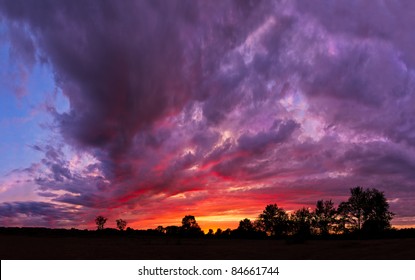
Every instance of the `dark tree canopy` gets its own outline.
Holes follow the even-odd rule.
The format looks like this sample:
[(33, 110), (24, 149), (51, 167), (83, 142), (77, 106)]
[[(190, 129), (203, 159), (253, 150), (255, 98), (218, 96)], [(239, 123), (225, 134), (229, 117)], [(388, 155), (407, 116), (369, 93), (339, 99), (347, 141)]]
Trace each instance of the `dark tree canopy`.
[(313, 214), (307, 208), (303, 208), (294, 212), (294, 213), (291, 218), (291, 221), (292, 233), (299, 236), (306, 237), (311, 235), (312, 233), (312, 226)]
[(343, 202), (339, 205), (338, 212), (342, 218), (345, 226), (357, 231), (363, 230), (373, 232), (380, 232), (390, 228), (390, 222), (394, 214), (389, 211), (389, 205), (385, 197), (383, 192), (381, 192), (376, 189), (364, 189), (360, 187), (350, 189), (351, 195), (347, 202)]
[(262, 238), (266, 235), (262, 227), (258, 226), (259, 225), (258, 221), (252, 222), (250, 219), (246, 218), (245, 219), (240, 221), (239, 224), (238, 228), (230, 233), (234, 236), (240, 238)]
[(96, 217), (95, 222), (97, 224), (97, 228), (98, 230), (102, 230), (104, 227), (105, 222), (106, 224), (107, 218), (104, 217), (100, 215)]
[(278, 207), (277, 204), (268, 204), (265, 209), (259, 216), (258, 220), (262, 225), (265, 231), (268, 235), (278, 237), (282, 236), (287, 233), (289, 225), (289, 219), (287, 214), (284, 209)]
[[(288, 236), (292, 241), (301, 241), (314, 235), (327, 236), (331, 234), (349, 234), (359, 233), (355, 236), (379, 237), (385, 236), (391, 232), (391, 221), (394, 215), (389, 209), (389, 205), (383, 192), (376, 189), (364, 189), (360, 187), (350, 188), (350, 196), (345, 202), (341, 202), (336, 210), (332, 200), (318, 200), (314, 212), (307, 208), (302, 208), (289, 214), (283, 209), (274, 204), (268, 204), (255, 221), (246, 218), (240, 221), (237, 229), (227, 229), (223, 231), (218, 228), (216, 232), (210, 229), (206, 235), (210, 238), (266, 238), (267, 236), (279, 238)], [(194, 215), (187, 215), (183, 217), (181, 226), (160, 226), (155, 229), (147, 230), (145, 234), (152, 234), (191, 237), (199, 237), (204, 235)], [(102, 216), (97, 216), (95, 220), (98, 230), (102, 230), (107, 219)], [(119, 230), (123, 231), (128, 223), (119, 218), (116, 222)], [(106, 229), (105, 232), (117, 231), (114, 229)]]
[(367, 192), (361, 187), (351, 188), (351, 195), (347, 202), (341, 204), (339, 208), (345, 208), (341, 210), (344, 214), (348, 214), (349, 218), (349, 221), (353, 226), (356, 230), (360, 230), (364, 219), (364, 212), (367, 207), (368, 199)]
[(248, 232), (256, 231), (255, 230), (254, 225), (251, 221), (250, 219), (246, 218), (245, 219), (240, 221), (237, 229), (241, 231)]
[(192, 215), (186, 215), (182, 220), (182, 225), (181, 229), (184, 235), (195, 236), (199, 235), (203, 235), (203, 232), (200, 227), (196, 221), (195, 217)]
[(336, 222), (336, 215), (337, 213), (333, 203), (331, 200), (323, 201), (324, 200), (319, 200), (316, 204), (316, 208), (314, 212), (314, 216), (313, 225), (319, 234), (324, 235), (328, 235), (331, 230), (334, 230), (334, 226)]
[(118, 219), (116, 220), (117, 228), (122, 231), (126, 228), (127, 222), (125, 220), (121, 219)]
[(157, 228), (155, 230), (160, 233), (165, 234), (166, 233), (166, 229), (162, 226), (157, 226)]
[(365, 221), (364, 221), (362, 229), (369, 232), (380, 232), (390, 228), (391, 226), (390, 222), (395, 214), (389, 211), (389, 205), (383, 192), (381, 192), (375, 189), (368, 189), (367, 192), (367, 206), (364, 212), (364, 217)]
[(186, 215), (182, 220), (182, 228), (185, 230), (187, 230), (195, 228), (201, 229), (196, 221), (195, 217), (192, 215)]
[(165, 230), (164, 228), (166, 234), (169, 235), (178, 235), (180, 234), (180, 230), (181, 228), (177, 226), (167, 226), (166, 228), (165, 226)]

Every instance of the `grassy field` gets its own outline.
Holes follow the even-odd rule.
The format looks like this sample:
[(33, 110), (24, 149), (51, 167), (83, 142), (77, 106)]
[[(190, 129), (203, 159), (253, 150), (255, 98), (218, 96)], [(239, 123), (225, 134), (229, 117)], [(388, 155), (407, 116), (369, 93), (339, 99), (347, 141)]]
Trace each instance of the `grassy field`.
[(117, 236), (99, 237), (62, 237), (58, 236), (36, 237), (20, 235), (0, 235), (0, 259), (108, 259), (285, 259), (289, 260), (300, 259), (334, 260), (349, 259), (415, 259), (415, 239), (411, 238), (403, 239), (355, 240), (311, 240), (299, 244), (295, 244), (282, 240), (204, 239), (184, 239), (168, 237), (121, 237)]

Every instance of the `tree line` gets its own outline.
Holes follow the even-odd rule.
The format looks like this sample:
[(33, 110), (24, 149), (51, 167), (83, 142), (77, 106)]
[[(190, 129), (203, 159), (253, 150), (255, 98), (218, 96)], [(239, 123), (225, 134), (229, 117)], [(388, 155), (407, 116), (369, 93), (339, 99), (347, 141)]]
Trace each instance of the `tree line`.
[[(340, 203), (336, 209), (332, 200), (320, 200), (316, 202), (315, 209), (302, 208), (290, 213), (281, 208), (276, 204), (269, 204), (265, 208), (258, 216), (256, 220), (252, 221), (247, 218), (240, 221), (238, 228), (233, 230), (229, 229), (223, 230), (218, 228), (215, 233), (211, 228), (206, 235), (201, 229), (193, 215), (186, 215), (182, 220), (182, 226), (160, 226), (153, 230), (146, 230), (155, 234), (174, 236), (186, 236), (231, 237), (260, 238), (270, 237), (279, 238), (290, 236), (305, 238), (313, 236), (321, 236), (326, 237), (330, 235), (339, 234), (344, 235), (356, 233), (374, 235), (383, 233), (391, 228), (391, 221), (394, 215), (389, 209), (389, 205), (383, 192), (373, 188), (364, 189), (361, 187), (350, 188), (350, 196), (347, 201)], [(107, 219), (102, 216), (98, 216), (95, 220), (98, 230), (102, 230)], [(121, 231), (125, 230), (127, 223), (124, 219), (116, 220), (117, 228)], [(131, 227), (126, 231), (132, 231)]]
[(391, 228), (391, 221), (394, 215), (389, 209), (389, 205), (384, 194), (376, 189), (364, 189), (360, 187), (350, 189), (350, 196), (347, 201), (341, 202), (336, 209), (332, 200), (321, 200), (317, 201), (314, 211), (308, 208), (302, 208), (289, 214), (283, 209), (274, 204), (267, 205), (263, 211), (254, 222), (247, 219), (241, 220), (237, 229), (240, 235), (254, 235), (258, 233), (265, 233), (269, 236), (277, 237), (292, 236), (308, 237), (314, 235), (327, 236), (331, 234), (348, 234), (352, 233), (379, 234)]

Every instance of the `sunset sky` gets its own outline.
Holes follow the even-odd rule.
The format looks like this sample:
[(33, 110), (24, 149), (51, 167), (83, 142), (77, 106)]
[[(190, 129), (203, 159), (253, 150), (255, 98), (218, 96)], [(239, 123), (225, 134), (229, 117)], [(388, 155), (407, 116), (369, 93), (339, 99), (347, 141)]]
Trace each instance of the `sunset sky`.
[(376, 188), (384, 192), (394, 213), (393, 226), (415, 226), (415, 1), (318, 0), (308, 1), (111, 1), (0, 0), (0, 226), (25, 226), (95, 228), (94, 217), (102, 215), (108, 218), (107, 227), (115, 227), (115, 219), (124, 218), (130, 227), (138, 229), (179, 224), (185, 215), (194, 215), (203, 229), (236, 228), (242, 218), (255, 219), (267, 204), (274, 203), (288, 211), (314, 206), (318, 199), (331, 199), (337, 204), (348, 199), (350, 188), (357, 186)]

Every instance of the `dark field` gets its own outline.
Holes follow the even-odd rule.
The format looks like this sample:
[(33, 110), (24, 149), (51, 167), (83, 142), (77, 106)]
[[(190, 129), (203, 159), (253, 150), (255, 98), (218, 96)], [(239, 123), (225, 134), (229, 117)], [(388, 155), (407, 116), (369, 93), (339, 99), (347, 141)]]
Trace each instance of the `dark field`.
[(0, 259), (117, 259), (284, 259), (288, 260), (301, 259), (331, 260), (352, 259), (415, 259), (415, 238), (395, 239), (361, 240), (310, 240), (303, 243), (293, 243), (282, 240), (205, 239), (185, 239), (170, 237), (126, 237), (114, 236), (92, 237), (31, 236), (17, 235), (6, 235), (0, 234)]

